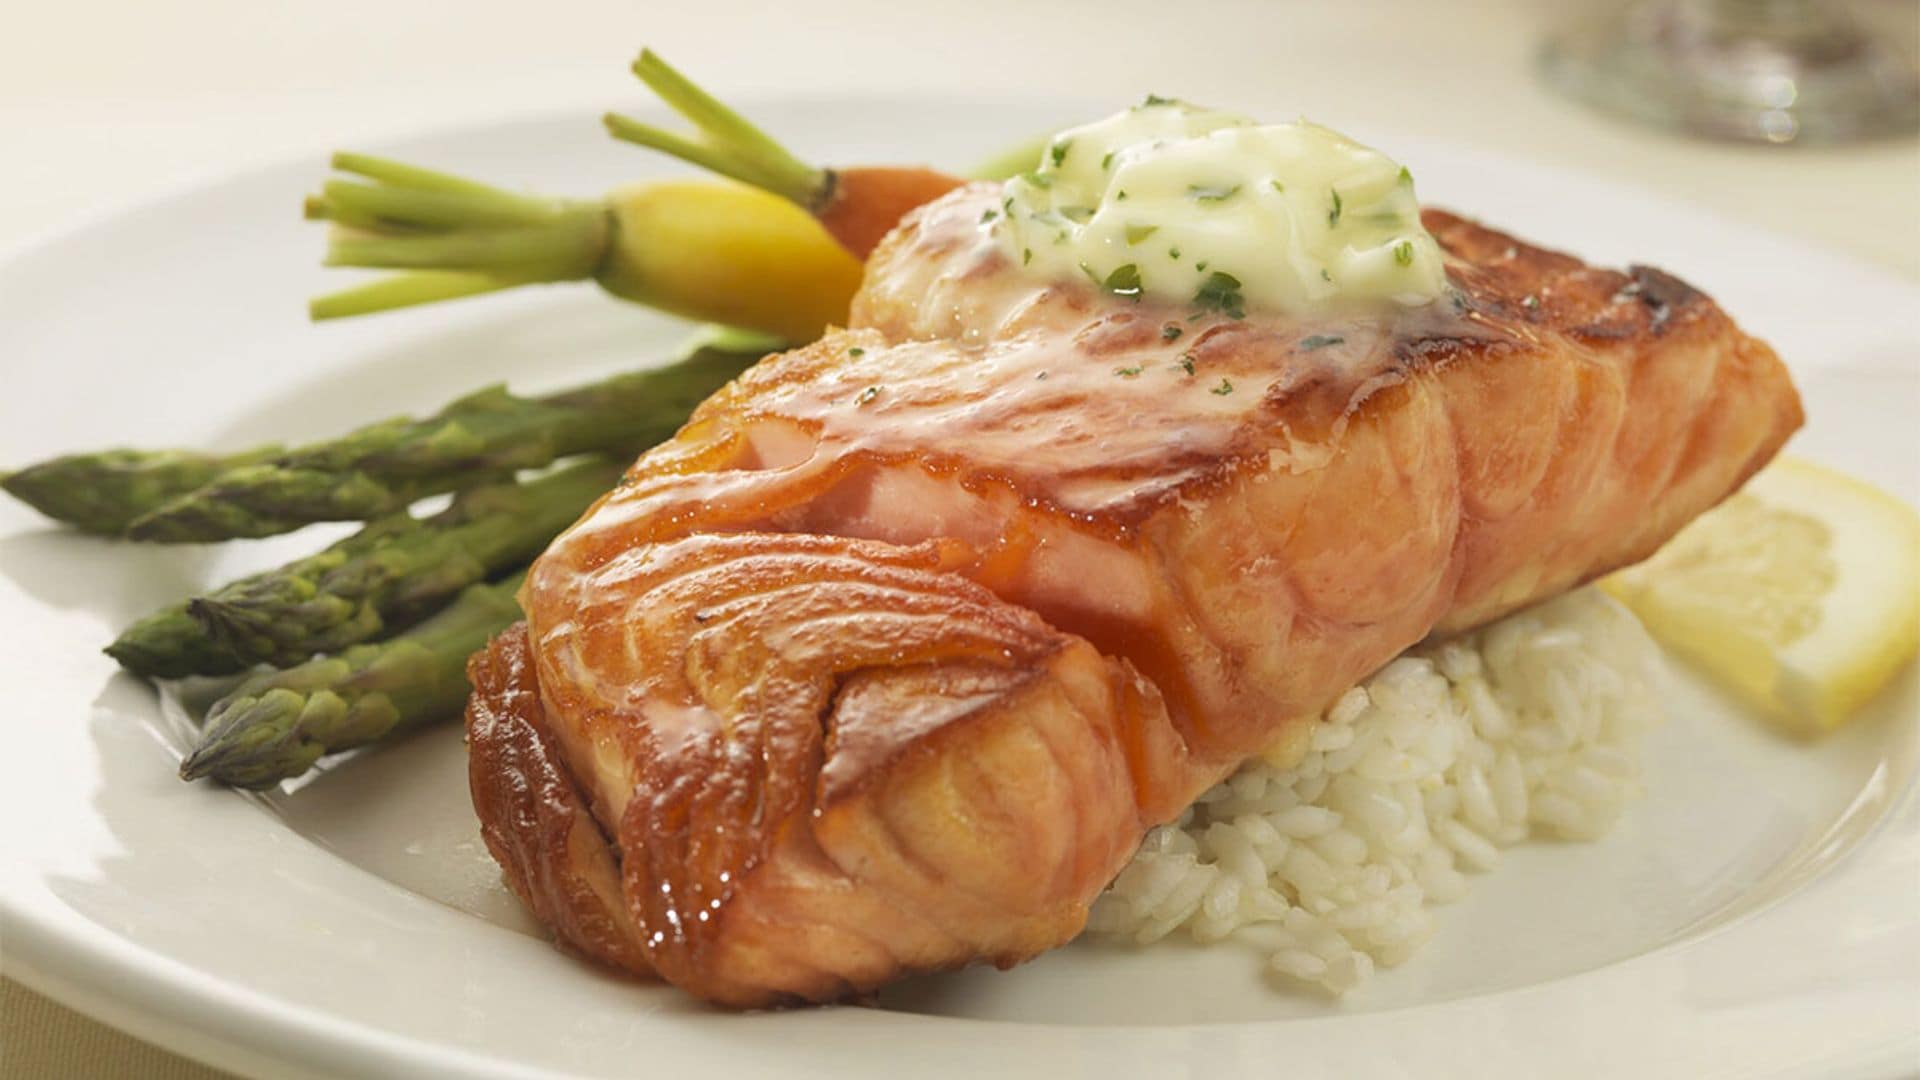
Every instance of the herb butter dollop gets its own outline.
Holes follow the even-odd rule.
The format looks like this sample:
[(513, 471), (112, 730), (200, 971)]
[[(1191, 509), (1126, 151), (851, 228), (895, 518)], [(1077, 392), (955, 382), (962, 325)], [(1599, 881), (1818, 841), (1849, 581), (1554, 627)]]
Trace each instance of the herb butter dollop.
[(1445, 282), (1441, 251), (1421, 224), (1410, 173), (1388, 157), (1327, 128), (1304, 121), (1263, 126), (1241, 115), (1152, 96), (1140, 106), (1100, 121), (1062, 132), (1049, 142), (1035, 170), (1008, 181), (1001, 209), (984, 214), (981, 226), (1031, 273), (1058, 278), (1085, 276), (1114, 295), (1155, 298), (1240, 317), (1249, 307), (1294, 314), (1377, 306), (1418, 306), (1439, 297)]

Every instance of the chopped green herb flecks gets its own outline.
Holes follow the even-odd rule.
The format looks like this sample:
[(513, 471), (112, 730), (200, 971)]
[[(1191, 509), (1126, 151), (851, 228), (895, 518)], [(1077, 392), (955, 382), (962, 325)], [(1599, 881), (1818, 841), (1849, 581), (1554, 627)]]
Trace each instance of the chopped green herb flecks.
[(1195, 362), (1191, 353), (1182, 353), (1178, 360), (1179, 365), (1185, 372), (1189, 376), (1193, 376), (1196, 372)]
[(1398, 184), (1412, 186), (1413, 180), (1410, 171), (1407, 167), (1402, 166), (1398, 175)]
[(1126, 367), (1119, 367), (1114, 369), (1114, 374), (1121, 377), (1130, 378), (1136, 377), (1142, 372), (1143, 368), (1139, 366), (1130, 366)]
[(856, 404), (860, 406), (865, 406), (875, 400), (878, 396), (880, 392), (880, 388), (876, 385), (870, 385), (862, 390), (856, 398)]
[(1161, 333), (1162, 340), (1166, 342), (1171, 342), (1177, 340), (1184, 332), (1183, 328), (1175, 324), (1170, 323), (1163, 326)]
[[(1076, 267), (1103, 293), (1144, 299), (1149, 281), (1156, 300), (1177, 305), (1157, 320), (1204, 327), (1257, 310), (1292, 317), (1375, 303), (1384, 311), (1444, 295), (1444, 266), (1428, 244), (1412, 195), (1410, 171), (1337, 133), (1306, 123), (1268, 127), (1157, 94), (1136, 100), (1140, 111), (1055, 135), (1029, 152), (1028, 173), (960, 212), (981, 215), (976, 240), (1001, 243), (1000, 251), (1052, 280), (1071, 280)], [(1269, 237), (1274, 219), (1291, 216), (1295, 224)], [(1146, 365), (1163, 369), (1178, 349)], [(1224, 159), (1222, 138), (1237, 152)], [(1182, 311), (1182, 291), (1194, 299)]]
[(1193, 303), (1203, 311), (1217, 311), (1236, 319), (1244, 318), (1245, 308), (1241, 282), (1233, 276), (1224, 272), (1216, 271), (1209, 275), (1196, 292)]
[(1231, 198), (1241, 190), (1241, 185), (1236, 184), (1231, 186), (1217, 185), (1189, 185), (1188, 194), (1197, 201), (1204, 203), (1219, 203)]
[(1107, 291), (1116, 295), (1138, 298), (1142, 291), (1142, 279), (1137, 265), (1131, 263), (1120, 266), (1110, 273), (1103, 282), (1103, 286)]
[(1043, 381), (1048, 377), (1048, 373), (1046, 370), (1038, 371), (1035, 376), (1036, 381)]
[(1298, 348), (1302, 351), (1310, 351), (1329, 346), (1343, 343), (1345, 339), (1341, 336), (1329, 335), (1312, 335), (1298, 342)]
[(865, 352), (864, 348), (856, 346), (848, 348), (847, 353), (849, 357), (857, 358), (863, 356)]
[(1536, 295), (1529, 295), (1523, 298), (1522, 302), (1523, 306), (1529, 310), (1537, 310), (1541, 305), (1541, 299)]
[(1223, 377), (1217, 385), (1210, 389), (1210, 393), (1220, 396), (1225, 396), (1234, 392), (1234, 387), (1230, 380)]

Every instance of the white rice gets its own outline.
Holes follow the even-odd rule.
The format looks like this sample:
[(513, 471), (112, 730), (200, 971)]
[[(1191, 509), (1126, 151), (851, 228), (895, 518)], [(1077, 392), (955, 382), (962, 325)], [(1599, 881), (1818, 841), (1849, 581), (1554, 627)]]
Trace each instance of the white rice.
[(1433, 905), (1458, 901), (1470, 887), (1466, 873), (1492, 870), (1505, 848), (1537, 834), (1584, 841), (1604, 834), (1639, 790), (1638, 743), (1661, 716), (1660, 653), (1631, 614), (1594, 589), (1583, 589), (1507, 618), (1464, 638), (1416, 648), (1342, 696), (1290, 754), (1291, 766), (1257, 759), (1205, 794), (1178, 821), (1150, 832), (1137, 855), (1092, 907), (1089, 932), (1146, 944), (1182, 930), (1201, 943), (1232, 937), (1263, 952), (1272, 971), (1343, 995), (1361, 986), (1378, 966), (1398, 965), (1421, 947), (1434, 931)]

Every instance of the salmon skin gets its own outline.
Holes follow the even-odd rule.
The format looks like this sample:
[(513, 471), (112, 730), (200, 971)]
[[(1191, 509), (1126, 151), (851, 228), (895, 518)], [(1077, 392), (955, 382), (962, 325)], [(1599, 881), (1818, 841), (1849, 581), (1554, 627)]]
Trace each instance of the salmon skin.
[(715, 395), (535, 563), (522, 598), (528, 620), (474, 659), (469, 725), (474, 803), (510, 885), (565, 945), (729, 1006), (822, 1002), (862, 994), (901, 976), (988, 961), (1005, 967), (1064, 943), (1149, 829), (1424, 636), (1465, 630), (1644, 557), (1766, 463), (1802, 419), (1782, 363), (1697, 290), (1655, 269), (1599, 270), (1434, 209), (1424, 219), (1447, 255), (1448, 294), (1423, 308), (1303, 318), (1207, 313), (1029, 277), (977, 227), (997, 188), (959, 189), (909, 216), (876, 250), (848, 329), (764, 361)]

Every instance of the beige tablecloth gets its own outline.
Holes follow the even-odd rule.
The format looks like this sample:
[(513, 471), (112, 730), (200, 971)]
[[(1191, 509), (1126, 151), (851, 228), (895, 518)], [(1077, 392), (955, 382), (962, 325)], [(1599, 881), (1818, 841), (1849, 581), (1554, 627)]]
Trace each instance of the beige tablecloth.
[(59, 1078), (66, 1080), (217, 1080), (230, 1075), (155, 1047), (81, 1015), (8, 979), (0, 982), (0, 1066), (8, 1078)]
[[(1126, 100), (1148, 90), (1370, 130), (1419, 131), (1618, 178), (1920, 277), (1920, 140), (1838, 149), (1750, 148), (1685, 141), (1597, 117), (1544, 91), (1532, 74), (1532, 56), (1556, 5), (1507, 0), (1438, 4), (1420, 0), (1348, 0), (1340, 4), (1218, 0), (1200, 6), (1153, 0), (980, 1), (935, 6), (876, 0), (815, 0), (801, 19), (792, 6), (725, 0), (669, 5), (613, 0), (554, 0), (536, 7), (507, 0), (357, 0), (293, 5), (223, 0), (128, 4), (114, 0), (67, 0), (12, 9), (0, 41), (0, 129), (8, 165), (0, 173), (0, 248), (63, 218), (249, 164), (429, 127), (545, 108), (578, 108), (584, 116), (640, 99), (622, 70), (640, 43), (650, 43), (730, 96), (897, 88), (959, 96), (1034, 94)], [(210, 1077), (223, 1075), (143, 1044), (6, 981), (0, 1003), (0, 1070), (7, 1078)], [(1870, 13), (1909, 49), (1920, 36), (1920, 16), (1911, 0), (1869, 0)]]

